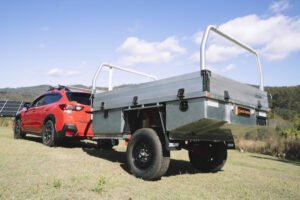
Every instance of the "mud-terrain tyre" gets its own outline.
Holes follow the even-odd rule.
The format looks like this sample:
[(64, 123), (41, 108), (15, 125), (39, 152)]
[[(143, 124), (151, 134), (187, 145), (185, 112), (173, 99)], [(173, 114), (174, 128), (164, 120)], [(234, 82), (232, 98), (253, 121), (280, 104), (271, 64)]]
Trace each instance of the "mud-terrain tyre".
[(115, 139), (99, 139), (101, 140), (97, 140), (97, 148), (102, 149), (109, 150), (113, 148), (113, 146), (117, 146), (119, 144), (119, 140)]
[(225, 164), (227, 159), (227, 150), (226, 146), (224, 142), (199, 142), (201, 143), (193, 144), (192, 146), (189, 150), (189, 156), (190, 162), (193, 166), (195, 168), (203, 172), (216, 172), (222, 169), (222, 168)]
[(158, 179), (165, 173), (168, 168), (169, 164), (170, 154), (165, 152), (164, 154), (162, 144), (159, 137), (156, 132), (152, 129), (148, 128), (143, 128), (136, 131), (133, 135), (130, 141), (129, 141), (126, 154), (127, 158), (127, 164), (130, 172), (137, 177), (146, 180), (154, 180)]
[(161, 168), (159, 174), (158, 172), (158, 177), (160, 177), (164, 175), (167, 171), (169, 167), (170, 163), (170, 151), (165, 151), (163, 155), (163, 159)]
[(57, 138), (57, 133), (55, 129), (55, 124), (52, 120), (48, 120), (44, 123), (42, 135), (42, 140), (43, 144), (49, 147), (53, 147), (59, 145), (60, 143), (60, 141), (58, 137)]
[(21, 119), (17, 119), (15, 120), (14, 131), (14, 138), (17, 139), (24, 139), (26, 137), (26, 133), (23, 132), (21, 126)]

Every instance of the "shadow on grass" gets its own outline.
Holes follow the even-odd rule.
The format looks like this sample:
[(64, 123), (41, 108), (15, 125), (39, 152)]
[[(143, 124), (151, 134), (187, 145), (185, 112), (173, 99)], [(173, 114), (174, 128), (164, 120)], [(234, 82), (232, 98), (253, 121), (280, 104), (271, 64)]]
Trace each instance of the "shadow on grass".
[(108, 150), (93, 148), (87, 148), (83, 147), (82, 150), (88, 154), (88, 155), (93, 156), (95, 157), (104, 159), (109, 161), (114, 162), (120, 163), (120, 167), (125, 171), (128, 173), (129, 173), (129, 170), (126, 165), (126, 153), (124, 152), (120, 152), (113, 149), (112, 150)]
[(40, 143), (42, 144), (42, 138), (40, 137), (29, 135), (25, 135), (27, 136), (23, 139), (25, 140), (33, 142)]
[(298, 166), (300, 166), (300, 162), (296, 161), (287, 160), (278, 158), (267, 157), (255, 155), (252, 155), (250, 156), (255, 158), (269, 160), (285, 163), (292, 164)]
[[(96, 144), (90, 143), (76, 139), (69, 138), (65, 138), (62, 144), (61, 144), (56, 147), (69, 148), (96, 148), (97, 146)], [(42, 144), (42, 138), (37, 136), (31, 135), (25, 135), (27, 136), (23, 139), (25, 140)]]
[[(113, 149), (114, 150), (104, 150), (92, 148), (82, 148), (84, 152), (85, 152), (89, 155), (107, 160), (113, 162), (115, 162), (120, 163), (120, 167), (125, 171), (130, 174), (128, 167), (127, 169), (126, 160), (126, 152), (120, 152)], [(193, 168), (190, 162), (182, 160), (171, 159), (169, 168), (164, 177), (168, 177), (180, 175), (185, 174), (196, 174), (203, 173)], [(221, 172), (223, 171), (218, 171)]]
[(182, 160), (172, 159), (171, 159), (169, 168), (165, 175), (163, 176), (169, 177), (184, 174), (197, 174), (204, 173), (200, 171), (195, 169), (190, 163), (190, 162)]
[(97, 148), (97, 145), (93, 143), (89, 142), (86, 142), (81, 140), (69, 138), (66, 138), (60, 146), (60, 147), (67, 148)]

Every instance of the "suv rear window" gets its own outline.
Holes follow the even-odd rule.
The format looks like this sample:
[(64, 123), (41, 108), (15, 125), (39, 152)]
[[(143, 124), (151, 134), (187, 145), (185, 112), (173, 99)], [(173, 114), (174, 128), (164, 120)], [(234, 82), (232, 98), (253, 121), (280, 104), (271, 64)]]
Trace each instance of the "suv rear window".
[(72, 92), (67, 92), (67, 94), (66, 94), (69, 101), (75, 101), (81, 104), (87, 105), (91, 105), (91, 99), (90, 101), (91, 94), (86, 93)]

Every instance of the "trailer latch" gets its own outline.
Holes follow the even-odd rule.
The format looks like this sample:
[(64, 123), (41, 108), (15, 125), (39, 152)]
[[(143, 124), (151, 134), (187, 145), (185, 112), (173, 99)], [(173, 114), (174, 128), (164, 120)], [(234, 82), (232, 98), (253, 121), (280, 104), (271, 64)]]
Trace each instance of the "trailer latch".
[(231, 98), (230, 97), (228, 90), (225, 90), (224, 93), (224, 97), (225, 101), (227, 101)]
[(185, 98), (184, 93), (185, 92), (184, 88), (182, 88), (178, 90), (177, 97), (180, 99), (178, 100), (183, 100), (184, 96)]
[(258, 99), (257, 106), (260, 110), (262, 107), (261, 101), (259, 100)]
[(137, 106), (138, 104), (138, 96), (134, 96), (133, 99), (132, 104), (133, 106)]
[(101, 107), (100, 108), (103, 112), (104, 108), (104, 102), (101, 102)]
[(182, 88), (178, 90), (177, 95), (178, 98), (180, 102), (179, 105), (179, 109), (183, 112), (187, 111), (188, 109), (188, 101), (186, 100), (184, 100), (185, 95), (184, 94), (185, 91), (184, 88)]

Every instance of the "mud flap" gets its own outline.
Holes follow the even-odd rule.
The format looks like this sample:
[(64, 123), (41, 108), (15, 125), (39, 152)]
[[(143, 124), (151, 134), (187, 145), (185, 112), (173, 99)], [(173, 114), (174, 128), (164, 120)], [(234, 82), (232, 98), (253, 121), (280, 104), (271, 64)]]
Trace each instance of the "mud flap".
[(234, 149), (235, 145), (233, 135), (230, 129), (225, 129), (221, 127), (227, 123), (224, 121), (219, 121), (211, 119), (202, 119), (197, 122), (191, 123), (179, 128), (173, 130), (169, 132), (170, 138), (172, 140), (183, 140), (188, 141), (186, 140), (195, 141), (225, 141), (228, 149)]

